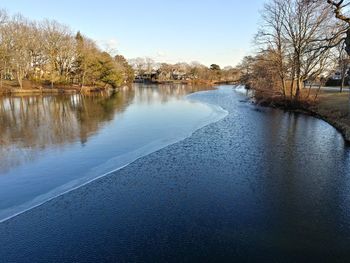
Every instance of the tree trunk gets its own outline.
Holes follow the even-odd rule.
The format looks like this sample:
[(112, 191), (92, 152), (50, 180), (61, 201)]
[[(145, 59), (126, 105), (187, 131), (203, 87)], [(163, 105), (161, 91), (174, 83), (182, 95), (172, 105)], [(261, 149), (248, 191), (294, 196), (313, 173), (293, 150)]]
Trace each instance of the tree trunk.
[(20, 89), (23, 89), (23, 86), (22, 79), (18, 79), (19, 85), (20, 85)]
[(294, 93), (294, 83), (295, 79), (294, 76), (291, 80), (290, 93), (290, 98), (293, 99)]
[(281, 77), (282, 89), (283, 98), (285, 99), (286, 97), (286, 85), (284, 77)]
[(321, 89), (321, 86), (323, 85), (320, 85), (316, 93), (314, 100), (315, 102), (317, 100), (319, 93)]
[(299, 67), (297, 71), (297, 83), (295, 97), (296, 100), (299, 100), (301, 89), (302, 84), (301, 83), (302, 80), (301, 79), (300, 64)]
[(290, 98), (292, 101), (294, 94), (294, 89), (295, 73), (295, 62), (294, 60), (292, 67), (291, 83), (290, 90)]
[(341, 83), (340, 92), (341, 94), (343, 90), (345, 85), (345, 74), (342, 74), (342, 78)]
[(82, 76), (82, 80), (81, 85), (83, 88), (85, 81), (85, 77), (86, 73), (85, 70)]
[(299, 81), (297, 83), (296, 93), (295, 91), (295, 98), (294, 96), (295, 100), (299, 100), (300, 92), (300, 88), (298, 83)]
[(17, 72), (17, 79), (20, 86), (20, 89), (23, 89), (23, 82), (20, 71), (19, 69)]
[(310, 84), (308, 91), (307, 99), (309, 99), (311, 91), (312, 85)]

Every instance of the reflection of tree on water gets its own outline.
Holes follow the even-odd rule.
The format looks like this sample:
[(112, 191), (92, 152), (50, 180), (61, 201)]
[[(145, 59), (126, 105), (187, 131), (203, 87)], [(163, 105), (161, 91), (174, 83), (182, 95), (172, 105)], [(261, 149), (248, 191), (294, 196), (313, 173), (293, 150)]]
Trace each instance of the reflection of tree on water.
[(87, 141), (88, 137), (98, 131), (105, 123), (113, 120), (115, 116), (115, 113), (119, 113), (124, 112), (129, 105), (133, 99), (135, 95), (134, 89), (128, 88), (116, 93), (108, 94), (104, 94), (89, 96), (88, 99), (84, 96), (78, 95), (76, 97), (72, 97), (71, 105), (74, 110), (76, 118), (79, 122), (81, 124), (79, 128), (79, 137), (81, 142), (84, 143)]
[(0, 99), (0, 171), (8, 169), (19, 164), (24, 161), (33, 159), (39, 151), (53, 146), (57, 147), (78, 141), (85, 143), (91, 135), (95, 133), (104, 125), (108, 122), (114, 119), (115, 114), (123, 112), (133, 99), (135, 93), (133, 88), (127, 88), (115, 93), (103, 93), (87, 95), (76, 94), (76, 95), (20, 97), (7, 97)]
[(171, 99), (179, 99), (188, 94), (203, 90), (208, 90), (213, 88), (202, 86), (191, 86), (183, 84), (170, 84), (158, 85), (154, 84), (154, 85), (135, 84), (135, 87), (143, 87), (141, 88), (136, 88), (135, 100), (139, 103), (144, 103), (151, 104), (155, 102), (160, 102), (164, 103)]
[(95, 93), (88, 95), (76, 94), (72, 95), (42, 96), (4, 97), (0, 99), (0, 174), (11, 168), (19, 165), (24, 162), (32, 160), (42, 153), (46, 149), (55, 150), (65, 145), (77, 142), (85, 144), (92, 135), (97, 133), (105, 124), (115, 119), (117, 115), (125, 111), (130, 104), (142, 104), (165, 103), (171, 99), (179, 99), (188, 94), (196, 91), (210, 89), (205, 87), (194, 87), (178, 84), (172, 84), (168, 85), (136, 85), (131, 88), (124, 88), (116, 93)]

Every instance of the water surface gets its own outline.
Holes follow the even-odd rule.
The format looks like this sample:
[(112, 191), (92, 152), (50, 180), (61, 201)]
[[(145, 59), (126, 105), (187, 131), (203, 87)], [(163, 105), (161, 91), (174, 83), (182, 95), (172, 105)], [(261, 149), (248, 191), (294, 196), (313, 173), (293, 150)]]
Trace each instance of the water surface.
[(188, 94), (201, 89), (183, 85), (145, 85), (137, 84), (130, 88), (125, 88), (119, 92), (106, 94), (46, 96), (6, 97), (0, 99), (0, 220), (38, 204), (86, 182), (125, 165), (142, 156), (189, 136), (195, 130), (205, 125), (221, 118), (226, 114), (221, 108), (184, 98)]
[[(0, 224), (0, 262), (124, 262), (318, 262), (348, 262), (350, 257), (350, 152), (339, 132), (322, 120), (300, 114), (290, 113), (275, 109), (257, 107), (251, 104), (245, 95), (229, 87), (219, 87), (219, 89), (190, 95), (191, 100), (218, 105), (228, 111), (227, 116), (196, 131), (189, 137), (137, 160), (124, 168), (92, 182)], [(199, 114), (194, 111), (186, 111), (186, 115)]]

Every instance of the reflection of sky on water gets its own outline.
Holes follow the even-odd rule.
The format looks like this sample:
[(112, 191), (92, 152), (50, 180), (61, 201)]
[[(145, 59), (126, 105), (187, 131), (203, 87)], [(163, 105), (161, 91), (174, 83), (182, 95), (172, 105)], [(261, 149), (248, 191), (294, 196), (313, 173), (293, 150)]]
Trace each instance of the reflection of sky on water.
[(0, 130), (1, 141), (0, 160), (0, 209), (5, 210), (22, 204), (36, 197), (44, 195), (40, 200), (47, 198), (46, 194), (54, 190), (49, 196), (55, 195), (70, 188), (78, 185), (97, 176), (120, 167), (141, 156), (174, 142), (191, 134), (194, 130), (223, 116), (224, 112), (201, 103), (184, 99), (185, 95), (196, 90), (190, 87), (182, 85), (146, 86), (137, 85), (132, 88), (125, 88), (115, 94), (106, 94), (87, 96), (79, 95), (61, 96), (6, 98), (1, 99), (0, 118), (2, 124)]
[[(146, 138), (170, 129), (170, 135), (180, 135), (183, 126), (172, 126), (178, 115), (183, 118), (181, 123), (186, 123), (198, 100), (221, 105), (230, 113), (220, 121), (204, 127), (185, 140), (140, 159), (121, 170), (66, 195), (4, 224), (0, 237), (3, 245), (0, 254), (12, 254), (16, 257), (50, 258), (57, 250), (66, 251), (73, 247), (74, 257), (86, 262), (96, 255), (113, 255), (116, 260), (132, 258), (149, 261), (162, 255), (164, 259), (183, 261), (183, 254), (190, 261), (229, 261), (236, 257), (238, 261), (260, 262), (262, 258), (270, 262), (284, 262), (287, 257), (290, 262), (333, 262), (336, 258), (340, 262), (346, 262), (349, 257), (350, 216), (350, 152), (341, 135), (332, 127), (321, 120), (300, 114), (288, 113), (276, 109), (256, 107), (247, 101), (245, 95), (228, 87), (222, 87), (217, 91), (192, 94), (186, 102), (169, 97), (165, 104), (151, 88), (147, 96), (140, 95), (142, 102), (130, 105), (125, 111), (88, 138), (83, 147), (77, 142), (82, 151), (74, 151), (74, 144), (68, 149), (73, 165), (80, 159), (91, 165), (102, 155), (111, 156), (110, 151), (124, 144), (115, 139), (135, 135), (139, 126), (146, 127), (150, 132), (142, 131)], [(115, 157), (89, 170), (87, 175), (95, 175), (112, 168), (129, 157), (140, 156), (160, 143), (156, 141), (127, 154)], [(148, 111), (161, 120), (162, 126), (154, 127), (156, 123), (146, 118)], [(73, 237), (84, 233), (84, 242)], [(114, 127), (114, 123), (127, 128), (119, 130)], [(206, 107), (200, 104), (198, 110), (206, 112)], [(13, 247), (22, 252), (18, 256), (13, 252)], [(138, 137), (136, 143), (141, 144), (143, 139)], [(19, 240), (17, 236), (25, 236), (25, 240)], [(27, 244), (37, 244), (35, 249)], [(45, 182), (45, 178), (40, 178), (39, 182)], [(98, 154), (88, 154), (97, 150)], [(83, 159), (79, 154), (87, 154)]]

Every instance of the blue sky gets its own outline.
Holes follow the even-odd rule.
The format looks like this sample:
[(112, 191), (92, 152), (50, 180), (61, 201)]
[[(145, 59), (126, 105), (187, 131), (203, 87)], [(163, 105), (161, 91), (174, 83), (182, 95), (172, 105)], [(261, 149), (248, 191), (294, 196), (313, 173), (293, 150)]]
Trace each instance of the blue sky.
[(45, 18), (54, 19), (69, 26), (75, 31), (79, 30), (84, 34), (95, 40), (103, 47), (108, 46), (117, 49), (119, 53), (129, 58), (149, 56), (157, 61), (171, 62), (172, 63), (180, 61), (188, 62), (197, 61), (207, 65), (216, 63), (222, 66), (235, 65), (242, 57), (252, 51), (252, 39), (257, 29), (259, 18), (259, 11), (262, 7), (264, 0), (249, 0), (245, 1), (231, 0), (150, 0), (146, 1), (136, 0), (113, 1), (109, 0), (62, 0), (58, 1), (26, 0), (9, 0), (1, 2), (0, 7), (5, 9), (11, 14), (20, 13), (29, 18), (40, 20)]

